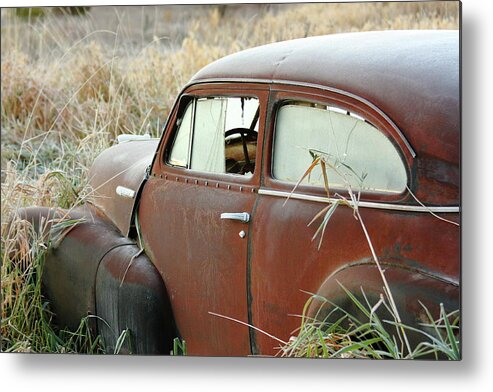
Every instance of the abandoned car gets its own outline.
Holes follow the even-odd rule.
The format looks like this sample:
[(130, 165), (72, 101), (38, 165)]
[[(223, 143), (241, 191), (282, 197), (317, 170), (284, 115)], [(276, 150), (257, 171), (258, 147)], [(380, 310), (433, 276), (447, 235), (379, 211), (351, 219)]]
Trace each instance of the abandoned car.
[[(112, 147), (100, 153), (89, 172), (92, 196), (86, 204), (70, 211), (33, 207), (18, 212), (37, 227), (65, 216), (79, 220), (47, 253), (43, 276), (43, 292), (50, 301), (58, 326), (76, 328), (83, 316), (94, 315), (92, 327), (111, 347), (123, 329), (132, 331), (128, 351), (144, 354), (169, 354), (174, 337), (185, 339), (189, 355), (235, 356), (275, 354), (278, 343), (262, 331), (287, 341), (301, 323), (299, 316), (311, 293), (327, 298), (331, 303), (350, 306), (341, 285), (353, 293), (364, 291), (373, 304), (383, 291), (383, 284), (362, 227), (354, 217), (357, 206), (388, 281), (404, 323), (417, 324), (426, 318), (420, 301), (435, 313), (441, 302), (448, 311), (460, 309), (460, 158), (459, 33), (455, 31), (391, 31), (341, 34), (281, 42), (247, 50), (222, 58), (199, 71), (179, 94), (159, 140), (144, 137), (124, 136)], [(324, 208), (341, 200), (347, 200), (335, 210), (321, 232)], [(321, 318), (329, 315), (330, 307), (323, 311), (310, 309), (311, 314)], [(325, 167), (313, 162), (323, 155)]]

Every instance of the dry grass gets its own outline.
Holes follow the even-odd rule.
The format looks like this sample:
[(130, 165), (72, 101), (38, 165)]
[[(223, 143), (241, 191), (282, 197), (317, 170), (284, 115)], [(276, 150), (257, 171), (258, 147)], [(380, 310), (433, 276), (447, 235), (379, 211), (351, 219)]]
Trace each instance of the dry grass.
[[(262, 5), (179, 7), (97, 7), (82, 17), (46, 11), (44, 17), (34, 17), (32, 12), (25, 18), (16, 17), (15, 10), (2, 9), (1, 22), (1, 131), (2, 149), (1, 166), (2, 272), (2, 339), (9, 339), (9, 347), (46, 347), (32, 342), (39, 329), (31, 328), (16, 332), (3, 321), (11, 319), (13, 309), (19, 309), (19, 292), (27, 277), (12, 270), (8, 256), (9, 242), (22, 231), (6, 233), (6, 222), (13, 211), (21, 206), (38, 205), (69, 207), (78, 200), (86, 182), (87, 169), (98, 153), (112, 144), (119, 133), (148, 133), (159, 135), (168, 112), (179, 90), (196, 71), (217, 58), (247, 48), (271, 42), (308, 36), (353, 31), (392, 29), (458, 29), (458, 3), (442, 2), (408, 3)], [(37, 310), (31, 316), (32, 326), (39, 318), (40, 300), (29, 303)]]

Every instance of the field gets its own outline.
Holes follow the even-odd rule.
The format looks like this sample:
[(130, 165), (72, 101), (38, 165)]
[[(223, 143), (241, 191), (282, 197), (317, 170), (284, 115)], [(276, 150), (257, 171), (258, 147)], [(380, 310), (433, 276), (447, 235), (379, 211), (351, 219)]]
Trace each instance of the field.
[[(1, 163), (2, 297), (1, 330), (3, 351), (104, 352), (100, 341), (88, 341), (83, 322), (77, 334), (53, 330), (44, 300), (39, 291), (39, 271), (43, 248), (42, 240), (28, 244), (25, 231), (7, 225), (10, 215), (19, 207), (37, 205), (70, 208), (82, 202), (87, 194), (86, 173), (94, 158), (105, 148), (113, 144), (117, 135), (124, 133), (159, 135), (176, 95), (191, 76), (203, 66), (218, 58), (237, 51), (266, 43), (309, 36), (343, 32), (394, 29), (459, 29), (458, 3), (430, 2), (426, 3), (376, 3), (204, 6), (94, 7), (87, 12), (74, 15), (63, 10), (45, 9), (27, 10), (1, 9)], [(14, 243), (21, 244), (21, 265), (12, 265), (10, 258)]]

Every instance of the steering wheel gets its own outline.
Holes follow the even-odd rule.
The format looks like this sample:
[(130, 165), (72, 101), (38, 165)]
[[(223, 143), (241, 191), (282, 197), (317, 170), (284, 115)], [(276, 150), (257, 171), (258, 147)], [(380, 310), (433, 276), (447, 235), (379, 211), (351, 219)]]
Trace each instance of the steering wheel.
[(235, 134), (240, 134), (242, 142), (243, 147), (243, 151), (245, 158), (245, 164), (242, 170), (253, 171), (253, 167), (250, 160), (248, 153), (247, 143), (246, 136), (250, 136), (255, 138), (256, 141), (257, 136), (257, 132), (249, 128), (240, 127), (234, 128), (229, 130), (225, 132), (225, 138)]

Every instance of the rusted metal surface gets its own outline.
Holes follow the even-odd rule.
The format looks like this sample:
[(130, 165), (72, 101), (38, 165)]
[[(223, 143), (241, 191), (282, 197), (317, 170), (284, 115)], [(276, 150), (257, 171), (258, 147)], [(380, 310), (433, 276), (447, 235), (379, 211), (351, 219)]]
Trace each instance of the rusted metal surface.
[[(432, 315), (438, 318), (440, 302), (444, 304), (444, 308), (449, 312), (457, 309), (459, 298), (459, 283), (451, 280), (442, 279), (427, 273), (423, 270), (414, 269), (398, 263), (393, 264), (386, 261), (381, 264), (385, 270), (385, 274), (394, 298), (400, 306), (399, 310), (403, 321), (407, 325), (413, 325), (430, 322), (419, 302), (426, 306)], [(341, 285), (362, 299), (362, 290), (371, 302), (376, 304), (383, 289), (381, 276), (375, 264), (371, 262), (362, 262), (349, 265), (328, 277), (318, 290), (316, 294), (340, 305), (346, 310), (354, 309), (355, 305), (343, 290)], [(321, 320), (325, 319), (332, 307), (329, 303), (315, 300), (308, 310), (307, 315), (314, 316), (319, 312), (317, 316)]]
[[(89, 172), (89, 183), (92, 188), (91, 203), (102, 211), (118, 228), (124, 235), (128, 235), (131, 224), (132, 215), (141, 185), (144, 180), (147, 168), (152, 162), (158, 143), (157, 139), (132, 141), (118, 144), (104, 151), (96, 159)], [(119, 185), (135, 192), (135, 197), (123, 197), (116, 192)]]
[[(332, 273), (354, 262), (372, 263), (367, 240), (349, 208), (341, 207), (332, 218), (319, 252), (311, 241), (315, 229), (307, 229), (306, 225), (321, 208), (320, 204), (301, 200), (292, 200), (283, 208), (284, 199), (258, 195), (255, 210), (240, 209), (251, 213), (247, 273), (247, 300), (250, 323), (285, 340), (299, 324), (299, 319), (288, 315), (300, 313), (307, 298), (301, 290), (316, 293)], [(342, 106), (367, 118), (392, 139), (399, 148), (408, 171), (409, 185), (424, 203), (457, 207), (459, 199), (458, 175), (459, 147), (458, 109), (451, 106), (433, 107), (437, 118), (447, 115), (447, 121), (454, 120), (454, 125), (440, 119), (441, 123), (410, 124), (410, 114), (403, 114), (404, 109), (425, 115), (423, 107), (409, 104), (416, 96), (414, 90), (398, 90), (400, 109), (388, 113), (408, 135), (408, 127), (413, 136), (409, 138), (416, 152), (415, 158), (388, 118), (373, 107), (350, 95), (302, 85), (273, 83), (270, 109), (284, 99), (302, 98)], [(437, 219), (427, 212), (405, 212), (369, 209), (362, 212), (376, 250), (384, 263), (430, 277), (427, 284), (443, 294), (458, 308), (458, 293), (460, 245), (460, 231), (456, 226)], [(151, 222), (175, 218), (157, 218), (150, 213), (159, 205), (178, 206), (183, 202), (183, 191), (192, 192), (193, 187), (184, 185), (187, 174), (165, 166), (161, 159), (154, 164), (155, 177), (166, 176), (166, 181), (156, 180), (152, 206), (144, 197), (141, 210), (150, 209), (146, 214), (148, 243), (167, 285), (175, 285), (180, 276), (195, 276), (190, 251), (181, 250), (177, 253), (174, 239), (192, 249), (208, 246), (198, 233), (194, 236), (174, 235), (177, 231), (192, 233), (205, 227), (218, 229), (209, 222), (194, 228), (193, 219), (173, 220), (172, 227), (165, 226), (172, 234), (164, 252), (160, 235), (151, 240), (152, 232), (159, 233)], [(214, 353), (206, 336), (197, 336), (194, 325), (204, 321), (184, 311), (190, 298), (186, 283), (171, 301), (184, 336), (193, 341), (196, 337), (200, 343), (191, 347), (193, 353)], [(254, 177), (254, 184), (266, 189), (290, 191), (294, 185), (279, 182), (272, 178), (271, 171), (275, 109), (265, 114), (268, 121), (263, 152), (261, 182)], [(243, 60), (243, 55), (234, 55), (199, 72), (192, 82), (213, 78), (237, 78), (247, 68), (251, 79), (263, 79), (262, 67), (234, 67), (235, 61)], [(296, 61), (292, 59), (296, 50), (308, 54), (295, 45), (283, 61), (283, 66), (292, 61), (290, 71), (280, 78), (280, 66), (274, 65), (276, 76), (270, 75), (270, 79), (289, 79), (331, 85), (333, 79), (321, 79), (328, 67), (326, 58), (321, 59), (318, 71), (309, 74), (321, 80), (310, 80), (305, 71), (293, 66), (301, 63), (301, 54)], [(408, 205), (420, 205), (406, 190), (401, 195), (363, 194), (361, 200)], [(444, 90), (436, 90), (458, 102), (458, 84), (454, 85), (456, 59), (445, 66), (445, 70), (438, 66), (442, 78), (448, 78)], [(251, 331), (252, 353), (274, 353), (275, 342), (260, 333)], [(397, 61), (399, 76), (428, 78), (430, 73), (406, 65), (401, 69), (402, 62)], [(249, 62), (255, 62), (256, 54), (272, 64), (276, 54), (269, 54), (269, 47), (248, 52)], [(193, 84), (189, 91), (213, 94), (216, 84)], [(210, 203), (216, 195), (201, 188), (201, 192), (193, 191), (202, 202)], [(445, 57), (454, 55), (450, 45), (456, 33), (446, 33), (443, 39), (448, 42)], [(324, 196), (324, 190), (300, 186), (298, 192)], [(433, 130), (446, 144), (434, 143), (423, 132)], [(398, 87), (393, 76), (378, 85), (385, 90), (393, 83), (392, 92)], [(380, 95), (379, 102), (390, 95), (377, 89), (371, 94), (361, 95), (366, 99)], [(415, 55), (430, 58), (429, 48), (438, 42), (427, 43), (420, 40), (426, 51)], [(444, 282), (454, 288), (454, 294), (437, 290)], [(373, 77), (387, 76), (371, 66), (367, 71)], [(421, 104), (434, 97), (420, 89)], [(232, 95), (235, 91), (235, 83), (222, 83), (221, 88), (228, 88)], [(233, 247), (226, 238), (221, 238), (221, 250)], [(405, 288), (407, 276), (395, 282), (399, 290)], [(249, 83), (236, 84), (236, 91), (248, 91)], [(413, 290), (399, 306), (408, 306), (412, 301)], [(198, 306), (214, 311), (202, 297)], [(223, 292), (228, 293), (237, 285), (233, 279)], [(445, 214), (446, 218), (458, 222), (459, 214)], [(355, 83), (362, 75), (348, 69)], [(194, 203), (181, 207), (191, 211), (199, 206)], [(344, 89), (356, 93), (360, 92), (349, 83)], [(174, 256), (171, 264), (165, 255), (171, 250)], [(244, 321), (240, 314), (223, 314)], [(418, 67), (434, 67), (426, 61)], [(164, 155), (165, 141), (157, 157)], [(166, 138), (172, 133), (172, 127), (168, 127)], [(194, 174), (205, 180), (209, 175)], [(167, 211), (173, 217), (173, 209)], [(204, 285), (215, 285), (208, 281)], [(443, 156), (451, 161), (445, 162)]]
[(98, 271), (95, 285), (96, 289), (96, 305), (98, 317), (98, 331), (103, 336), (108, 350), (113, 350), (122, 331), (129, 330), (129, 336), (125, 341), (121, 352), (125, 353), (129, 352), (148, 355), (169, 354), (172, 347), (172, 341), (178, 335), (176, 331), (166, 289), (158, 272), (146, 255), (136, 245), (128, 245), (114, 248), (105, 255), (100, 264)]
[(460, 120), (459, 99), (459, 31), (392, 31), (339, 34), (287, 41), (250, 49), (223, 58), (205, 67), (192, 78), (191, 83), (198, 83), (202, 81), (236, 79), (263, 80), (267, 82), (286, 81), (298, 84), (312, 84), (338, 89), (363, 98), (375, 105), (390, 117), (403, 132), (413, 148), (449, 163), (456, 163), (459, 157), (458, 153)]
[[(352, 209), (340, 206), (331, 218), (320, 251), (311, 239), (317, 227), (306, 226), (324, 205), (307, 200), (291, 200), (284, 206), (285, 198), (264, 194), (263, 190), (290, 192), (294, 184), (283, 183), (272, 178), (271, 171), (274, 125), (272, 121), (264, 149), (263, 182), (252, 224), (252, 236), (254, 244), (251, 255), (251, 311), (254, 325), (286, 340), (299, 324), (299, 318), (288, 315), (299, 315), (308, 296), (300, 290), (315, 293), (319, 292), (324, 280), (336, 271), (354, 263), (372, 264), (370, 249), (359, 223), (354, 219)], [(427, 293), (434, 292), (440, 294), (429, 298), (442, 297), (442, 302), (449, 302), (451, 309), (459, 309), (460, 241), (460, 229), (456, 226), (438, 219), (425, 209), (420, 212), (365, 208), (361, 212), (377, 254), (383, 263), (430, 277)], [(367, 118), (400, 146), (403, 159), (408, 168), (409, 187), (419, 194), (420, 188), (426, 190), (425, 203), (433, 203), (439, 199), (443, 205), (457, 206), (459, 196), (458, 175), (459, 159), (447, 166), (416, 149), (417, 156), (413, 159), (384, 119), (369, 107), (359, 104), (353, 100), (330, 92), (321, 92), (315, 88), (277, 85), (273, 97), (273, 105), (285, 99), (311, 99), (316, 102), (337, 103)], [(403, 312), (418, 311), (420, 295), (416, 300), (413, 290), (409, 290), (408, 274), (399, 279), (399, 274), (393, 274), (395, 290), (408, 295), (404, 298), (401, 294), (399, 305)], [(372, 193), (363, 193), (360, 200), (393, 205), (419, 205), (410, 193), (406, 191), (399, 195)], [(254, 345), (260, 353), (275, 353), (275, 342), (264, 335), (253, 332)], [(300, 185), (296, 193), (326, 197), (325, 190)], [(351, 284), (366, 287), (367, 278), (356, 273)], [(459, 222), (459, 213), (440, 214), (453, 222)], [(426, 159), (435, 170), (419, 170)], [(440, 289), (444, 282), (455, 288), (453, 292)], [(368, 291), (375, 291), (375, 280), (368, 282)], [(347, 196), (344, 190), (332, 190), (333, 195), (335, 191)], [(381, 280), (376, 292), (382, 292)], [(432, 181), (438, 177), (442, 181)], [(414, 321), (412, 313), (408, 317)]]
[[(318, 226), (307, 228), (308, 224), (321, 208), (319, 203), (291, 200), (283, 207), (284, 199), (260, 195), (252, 225), (252, 237), (255, 245), (251, 254), (252, 310), (254, 325), (282, 339), (288, 339), (300, 322), (300, 318), (289, 315), (300, 315), (308, 296), (304, 291), (316, 294), (330, 275), (352, 263), (364, 263), (374, 266), (368, 244), (359, 223), (354, 219), (352, 209), (339, 206), (329, 222), (321, 248), (317, 250), (318, 241), (310, 241)], [(436, 288), (446, 281), (457, 289), (459, 277), (460, 232), (458, 227), (439, 220), (428, 213), (413, 213), (364, 209), (361, 213), (380, 261), (386, 265), (392, 265), (433, 278), (430, 282)], [(259, 352), (273, 354), (276, 341), (255, 332), (255, 341)], [(404, 313), (409, 310), (408, 305), (414, 303), (420, 305), (414, 297), (415, 291), (406, 291), (409, 282), (392, 280), (393, 285), (407, 295), (405, 302), (406, 308), (401, 308)], [(352, 284), (371, 292), (375, 289), (375, 284), (363, 275), (355, 275)], [(381, 279), (376, 293), (383, 292)], [(447, 292), (442, 292), (444, 299), (450, 299)], [(460, 306), (455, 294), (455, 309)], [(452, 213), (447, 218), (456, 219)]]
[[(300, 86), (314, 85), (340, 91), (339, 95), (355, 101), (360, 108), (374, 105), (398, 127), (417, 154), (417, 160), (412, 170), (415, 177), (415, 193), (422, 202), (440, 205), (458, 204), (460, 196), (458, 175), (459, 169), (460, 152), (458, 148), (460, 142), (459, 77), (459, 31), (388, 31), (382, 32), (339, 34), (277, 43), (247, 50), (224, 58), (205, 67), (192, 78), (191, 83), (216, 80), (240, 80), (263, 81), (267, 83), (286, 82)], [(436, 185), (430, 193), (429, 184)], [(396, 143), (403, 140), (396, 138)]]
[[(249, 234), (249, 225), (240, 222), (220, 219), (221, 212), (251, 211), (257, 194), (249, 192), (239, 192), (238, 188), (228, 190), (223, 182), (218, 189), (214, 183), (206, 184), (185, 183), (184, 178), (163, 180), (154, 178), (148, 181), (144, 189), (139, 210), (143, 236), (150, 256), (161, 274), (169, 293), (175, 320), (181, 336), (186, 340), (188, 351), (191, 355), (248, 355), (250, 351), (248, 328), (231, 321), (208, 314), (213, 312), (248, 323), (246, 275)], [(155, 214), (160, 205), (169, 205), (163, 214)], [(247, 233), (245, 239), (238, 236), (241, 229)]]
[[(252, 177), (200, 173), (164, 165), (161, 160), (157, 160), (151, 176), (143, 190), (139, 210), (139, 219), (149, 256), (161, 274), (169, 293), (176, 324), (181, 336), (186, 340), (188, 352), (193, 355), (248, 355), (250, 351), (249, 329), (242, 324), (209, 314), (215, 313), (248, 323), (247, 285), (248, 253), (251, 245), (250, 224), (232, 220), (221, 220), (221, 213), (251, 212), (257, 197), (256, 190), (260, 180), (260, 170), (256, 170)], [(267, 101), (267, 91), (253, 88), (246, 93), (258, 97), (263, 107)], [(220, 94), (231, 93), (228, 88), (207, 89), (206, 94)], [(258, 141), (262, 139), (265, 113), (261, 113)], [(165, 137), (172, 141), (172, 135), (168, 132)], [(241, 231), (246, 232), (244, 237), (239, 236)], [(195, 91), (199, 96), (202, 91)]]
[[(271, 168), (276, 109), (285, 99), (304, 100), (341, 107), (368, 120), (393, 142), (405, 164), (409, 187), (423, 205), (407, 190), (399, 194), (369, 192), (360, 194), (366, 208), (360, 210), (376, 253), (385, 269), (404, 321), (414, 324), (424, 317), (418, 299), (435, 312), (438, 302), (444, 302), (448, 311), (460, 308), (460, 227), (433, 216), (425, 206), (459, 208), (460, 199), (460, 140), (458, 32), (427, 32), (350, 33), (286, 42), (249, 50), (212, 63), (197, 74), (183, 93), (188, 96), (251, 96), (259, 98), (260, 114), (254, 173), (250, 176), (206, 173), (167, 165), (165, 157), (173, 141), (180, 105), (180, 97), (171, 114), (161, 141), (124, 143), (102, 153), (91, 170), (91, 183), (98, 193), (92, 210), (101, 216), (72, 230), (58, 248), (50, 253), (47, 277), (48, 293), (63, 323), (73, 326), (77, 317), (93, 311), (104, 314), (113, 330), (129, 324), (136, 332), (138, 352), (164, 352), (169, 346), (150, 343), (143, 330), (154, 336), (178, 335), (186, 340), (190, 355), (226, 355), (275, 354), (276, 342), (240, 323), (247, 323), (287, 341), (301, 321), (292, 315), (300, 314), (308, 297), (304, 291), (326, 296), (342, 305), (349, 304), (335, 280), (356, 292), (361, 286), (372, 299), (383, 291), (367, 241), (350, 207), (339, 206), (330, 220), (320, 249), (311, 240), (317, 226), (306, 226), (324, 205), (316, 201), (326, 195), (323, 189), (299, 185), (296, 197), (285, 203), (284, 195), (294, 187), (273, 178)], [(146, 253), (131, 259), (139, 251), (124, 235), (128, 235), (136, 205)], [(221, 219), (221, 213), (249, 213), (249, 222)], [(447, 211), (439, 217), (458, 223), (461, 214)], [(149, 179), (142, 185), (146, 167), (153, 161)], [(98, 326), (108, 340), (114, 335)], [(373, 208), (376, 203), (397, 208)], [(117, 197), (116, 186), (124, 186)]]
[[(56, 315), (56, 321), (59, 326), (75, 330), (79, 325), (82, 317), (96, 313), (95, 304), (95, 280), (99, 262), (107, 251), (113, 247), (133, 243), (120, 234), (115, 226), (97, 216), (96, 212), (88, 207), (83, 207), (69, 212), (60, 209), (56, 210), (45, 208), (31, 208), (20, 211), (19, 215), (33, 224), (37, 231), (43, 229), (43, 238), (47, 244), (50, 240), (50, 234), (49, 227), (59, 219), (74, 219), (82, 221), (71, 229), (57, 247), (51, 247), (45, 257), (42, 280), (43, 290), (44, 295), (50, 300), (51, 308)], [(46, 221), (47, 224), (39, 224)]]
[[(12, 220), (17, 218), (28, 222), (32, 225), (32, 229), (37, 236), (45, 242), (48, 242), (50, 230), (55, 221), (63, 218), (66, 214), (63, 210), (44, 207), (30, 207), (26, 208), (22, 208), (14, 212), (16, 217), (12, 217), (10, 224), (12, 223)], [(18, 246), (14, 246), (14, 255), (16, 250)], [(7, 230), (8, 233), (11, 230)]]
[[(428, 318), (427, 311), (431, 314), (434, 320), (438, 320), (440, 313), (439, 304), (442, 303), (446, 312), (458, 310), (460, 291), (458, 283), (446, 280), (442, 280), (415, 269), (402, 268), (402, 265), (395, 265), (384, 263), (385, 273), (394, 299), (398, 307), (400, 319), (405, 325), (423, 329), (422, 324), (430, 324), (432, 320)], [(379, 302), (379, 295), (383, 292), (381, 276), (374, 263), (351, 265), (330, 276), (322, 285), (317, 293), (321, 297), (325, 298), (336, 304), (362, 322), (368, 322), (368, 317), (362, 313), (344, 291), (341, 285), (355, 295), (364, 305), (367, 299), (373, 306)], [(307, 316), (328, 322), (334, 322), (344, 315), (339, 311), (333, 312), (334, 308), (329, 302), (314, 300), (307, 312)], [(407, 329), (406, 334), (413, 348), (423, 340), (423, 335)], [(395, 321), (394, 317), (383, 305), (375, 309), (376, 314), (383, 320)], [(390, 333), (395, 334), (395, 326), (385, 324)], [(425, 332), (434, 333), (429, 327)]]
[(124, 237), (112, 223), (100, 217), (98, 211), (92, 207), (86, 206), (69, 212), (61, 209), (57, 210), (46, 208), (29, 208), (18, 211), (20, 218), (30, 221), (38, 232), (42, 229), (42, 235), (46, 242), (50, 242), (50, 227), (62, 218), (80, 221), (65, 236), (58, 246), (50, 248), (45, 257), (42, 280), (43, 294), (50, 300), (50, 308), (55, 314), (55, 321), (60, 327), (76, 330), (83, 318), (89, 315), (97, 315), (97, 318), (89, 318), (89, 324), (94, 334), (101, 334), (105, 340), (108, 352), (112, 351), (121, 332), (127, 328), (131, 331), (122, 348), (123, 352), (131, 352), (139, 354), (169, 354), (173, 338), (177, 336), (166, 290), (160, 275), (145, 254), (130, 240)]

